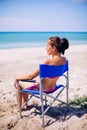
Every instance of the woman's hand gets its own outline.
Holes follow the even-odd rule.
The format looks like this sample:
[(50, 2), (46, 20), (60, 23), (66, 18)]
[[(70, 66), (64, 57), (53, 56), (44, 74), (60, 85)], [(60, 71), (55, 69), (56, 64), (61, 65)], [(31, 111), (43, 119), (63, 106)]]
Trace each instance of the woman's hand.
[(16, 78), (14, 82), (14, 87), (17, 88), (18, 88), (18, 80)]
[(14, 82), (14, 87), (17, 88), (18, 88), (18, 82), (21, 80), (32, 80), (33, 78), (33, 76), (29, 74), (19, 77), (17, 77)]

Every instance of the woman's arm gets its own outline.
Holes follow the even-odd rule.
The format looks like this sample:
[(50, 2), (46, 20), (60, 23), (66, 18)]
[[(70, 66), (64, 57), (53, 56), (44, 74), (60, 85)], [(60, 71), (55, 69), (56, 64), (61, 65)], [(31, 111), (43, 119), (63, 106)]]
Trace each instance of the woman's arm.
[[(21, 80), (29, 80), (30, 79), (31, 80), (38, 76), (39, 74), (39, 69), (35, 69), (31, 74), (27, 74), (23, 76), (17, 77), (16, 78), (14, 84), (15, 88), (17, 83), (17, 82)], [(43, 64), (49, 64), (49, 60), (46, 60), (41, 63)]]
[(27, 74), (23, 76), (17, 77), (16, 76), (16, 80), (19, 80), (17, 81), (22, 80), (29, 80), (30, 78), (30, 80), (38, 76), (39, 74), (39, 70), (37, 68), (36, 70), (31, 73), (32, 74)]
[(29, 80), (30, 79), (31, 80), (39, 75), (39, 69), (34, 70), (31, 74), (27, 74), (23, 76), (17, 77), (16, 78), (14, 84), (14, 85), (17, 89), (17, 82), (21, 80)]

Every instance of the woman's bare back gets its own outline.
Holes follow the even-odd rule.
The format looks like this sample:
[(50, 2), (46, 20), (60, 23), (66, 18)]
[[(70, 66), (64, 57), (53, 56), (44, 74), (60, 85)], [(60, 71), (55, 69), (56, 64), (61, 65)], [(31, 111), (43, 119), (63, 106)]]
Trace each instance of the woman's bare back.
[(58, 79), (58, 77), (54, 78), (43, 78), (42, 81), (43, 89), (45, 90), (53, 88), (56, 86), (56, 82)]
[[(54, 88), (56, 85), (56, 81), (57, 81), (59, 77), (55, 77), (51, 78), (43, 78), (42, 81), (43, 88), (44, 90)], [(49, 60), (49, 65), (57, 65), (55, 66), (60, 65), (62, 65), (66, 63), (66, 61), (65, 57), (61, 57), (60, 59), (56, 57), (53, 59)]]

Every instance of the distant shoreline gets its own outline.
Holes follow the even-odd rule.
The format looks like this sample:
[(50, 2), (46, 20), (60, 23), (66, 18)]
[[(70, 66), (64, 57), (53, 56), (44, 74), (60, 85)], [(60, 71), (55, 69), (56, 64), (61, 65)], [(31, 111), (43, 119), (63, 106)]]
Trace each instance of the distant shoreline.
[(68, 39), (71, 46), (73, 43), (73, 45), (77, 44), (81, 45), (79, 44), (87, 44), (87, 32), (0, 32), (0, 49), (9, 48), (19, 48), (34, 47), (40, 47), (44, 46), (42, 47), (46, 46), (48, 38), (53, 36), (57, 36), (61, 38), (65, 38), (64, 37)]
[[(14, 46), (16, 47), (3, 47), (1, 48), (0, 46), (0, 50), (5, 50), (18, 49), (23, 49), (36, 48), (45, 48), (47, 46), (43, 45), (41, 46), (31, 46), (19, 47)], [(81, 46), (79, 45), (83, 46), (87, 45), (87, 43), (85, 44), (70, 44), (70, 46)]]
[[(43, 45), (45, 46), (31, 46), (19, 47), (14, 46), (16, 47), (3, 47), (1, 48), (0, 46), (0, 50), (5, 50), (18, 49), (23, 49), (36, 48), (45, 48), (47, 46)], [(79, 46), (79, 45), (83, 46), (87, 45), (87, 43), (85, 44), (70, 44), (70, 46)]]

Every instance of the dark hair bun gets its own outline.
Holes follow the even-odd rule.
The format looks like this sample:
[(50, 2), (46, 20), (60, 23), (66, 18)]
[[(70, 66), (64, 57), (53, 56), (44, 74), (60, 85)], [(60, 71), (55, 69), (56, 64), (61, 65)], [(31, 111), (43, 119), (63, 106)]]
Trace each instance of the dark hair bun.
[(67, 39), (66, 38), (62, 38), (60, 41), (60, 49), (59, 49), (62, 54), (64, 54), (66, 49), (70, 48), (69, 47), (69, 43)]
[(67, 39), (66, 38), (62, 38), (61, 41), (65, 49), (68, 49), (69, 47), (69, 43)]

